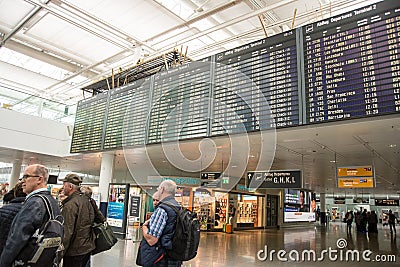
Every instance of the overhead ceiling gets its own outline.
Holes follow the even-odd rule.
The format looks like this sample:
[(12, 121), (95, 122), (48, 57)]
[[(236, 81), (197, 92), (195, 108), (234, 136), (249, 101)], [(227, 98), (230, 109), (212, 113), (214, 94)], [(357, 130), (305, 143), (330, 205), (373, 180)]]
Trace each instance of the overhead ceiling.
[[(376, 1), (318, 0), (113, 0), (70, 1), (58, 0), (0, 0), (0, 102), (10, 101), (11, 106), (17, 102), (26, 101), (26, 94), (42, 97), (70, 107), (86, 96), (81, 88), (110, 76), (113, 70), (117, 72), (134, 66), (138, 61), (148, 60), (175, 49), (187, 54), (193, 61), (237, 46), (272, 35)], [(335, 167), (346, 165), (376, 165), (377, 188), (366, 192), (386, 194), (398, 194), (400, 181), (400, 127), (399, 116), (390, 116), (284, 129), (278, 129), (276, 150), (272, 169), (303, 169), (306, 187), (321, 192), (345, 192), (336, 188)], [(24, 164), (39, 162), (52, 166), (98, 175), (101, 162), (101, 154), (85, 154), (59, 158), (6, 148), (0, 148), (0, 162), (11, 162), (16, 158), (21, 158)], [(214, 163), (206, 170), (213, 171), (223, 170), (222, 162), (229, 162), (228, 137), (215, 140), (220, 152)], [(154, 162), (164, 175), (194, 175), (176, 170), (166, 160), (162, 154), (153, 153)], [(115, 167), (120, 176), (128, 171), (122, 150), (117, 152)], [(191, 152), (198, 151), (198, 141), (186, 142), (184, 149)], [(250, 157), (247, 171), (254, 170), (257, 158)], [(150, 146), (149, 151), (158, 151), (157, 146)]]
[[(341, 0), (173, 0), (93, 0), (89, 1), (71, 0), (0, 0), (0, 88), (9, 88), (63, 103), (69, 105), (73, 105), (84, 96), (81, 88), (110, 76), (113, 70), (117, 72), (133, 66), (140, 60), (148, 60), (176, 48), (195, 60), (256, 40), (282, 32), (298, 26), (328, 17), (375, 1), (355, 0), (351, 1)], [(53, 66), (52, 70), (48, 71), (48, 66)], [(48, 63), (47, 68), (42, 62)], [(15, 103), (15, 98), (9, 105)]]

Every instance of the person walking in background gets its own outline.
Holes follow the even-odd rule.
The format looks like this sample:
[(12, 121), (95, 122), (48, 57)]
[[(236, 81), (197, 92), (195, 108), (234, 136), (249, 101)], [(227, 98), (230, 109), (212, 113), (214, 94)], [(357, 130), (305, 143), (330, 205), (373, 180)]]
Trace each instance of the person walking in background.
[(41, 195), (49, 200), (54, 217), (60, 215), (60, 210), (56, 201), (47, 189), (48, 174), (48, 170), (45, 166), (36, 164), (26, 167), (21, 181), (23, 192), (27, 194), (26, 200), (21, 209), (15, 217), (12, 223), (6, 244), (1, 255), (0, 262), (0, 267), (8, 267), (13, 266), (15, 260), (19, 259), (20, 253), (30, 240), (35, 231), (44, 225), (48, 221), (50, 217), (47, 211), (45, 201), (40, 197), (34, 197), (37, 195)]
[(378, 233), (377, 225), (378, 223), (378, 218), (376, 213), (374, 212), (376, 211), (371, 211), (370, 216), (368, 218), (368, 232), (371, 233)]
[(353, 220), (354, 218), (353, 211), (349, 211), (345, 216), (347, 225), (347, 232), (351, 232)]
[(390, 233), (393, 234), (393, 231), (396, 236), (396, 227), (395, 225), (396, 221), (396, 217), (393, 213), (392, 210), (389, 210), (388, 219), (388, 221), (390, 229)]
[(61, 212), (64, 218), (64, 238), (63, 267), (85, 267), (95, 247), (95, 238), (92, 226), (95, 216), (95, 212), (87, 197), (82, 195), (80, 191), (80, 187), (82, 180), (77, 174), (67, 174), (63, 180), (63, 191), (67, 198), (62, 203), (62, 210)]
[(0, 208), (0, 256), (6, 243), (12, 222), (16, 215), (20, 210), (25, 200), (27, 194), (23, 192), (22, 182), (18, 182), (12, 190), (14, 197), (10, 200), (9, 204), (6, 205)]
[(143, 234), (143, 238), (140, 245), (141, 249), (140, 253), (143, 267), (180, 267), (183, 262), (170, 259), (165, 252), (166, 249), (172, 249), (172, 239), (175, 228), (175, 222), (177, 215), (175, 211), (170, 207), (162, 203), (167, 203), (174, 206), (180, 210), (180, 206), (174, 198), (177, 186), (175, 182), (170, 180), (166, 180), (161, 183), (157, 189), (158, 197), (160, 201), (150, 219), (145, 222), (142, 227)]

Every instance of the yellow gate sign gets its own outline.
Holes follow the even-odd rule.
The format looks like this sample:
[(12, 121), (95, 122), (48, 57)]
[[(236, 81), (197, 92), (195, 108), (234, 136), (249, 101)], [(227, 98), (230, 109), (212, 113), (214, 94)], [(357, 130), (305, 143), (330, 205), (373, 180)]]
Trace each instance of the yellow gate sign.
[(374, 182), (373, 178), (369, 177), (358, 177), (356, 178), (338, 178), (338, 188), (374, 188)]
[(373, 177), (373, 170), (372, 166), (356, 166), (354, 167), (338, 167), (337, 172), (337, 176), (338, 178), (343, 177)]

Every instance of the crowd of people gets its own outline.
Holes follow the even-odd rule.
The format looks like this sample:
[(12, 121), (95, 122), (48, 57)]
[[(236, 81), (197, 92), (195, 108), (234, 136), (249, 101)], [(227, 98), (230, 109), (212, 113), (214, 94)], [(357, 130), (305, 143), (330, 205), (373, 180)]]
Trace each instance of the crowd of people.
[[(356, 226), (356, 230), (359, 232), (366, 233), (366, 232), (371, 233), (378, 233), (378, 228), (377, 226), (379, 222), (378, 216), (375, 211), (368, 211), (365, 209), (353, 213), (353, 211), (349, 211), (344, 215), (344, 220), (347, 224), (347, 231), (351, 231), (352, 227), (352, 223), (355, 222)], [(396, 229), (395, 225), (397, 220), (395, 216), (391, 210), (389, 210), (388, 219), (390, 230), (390, 234), (396, 234)]]
[(64, 219), (64, 229), (63, 250), (59, 252), (55, 259), (54, 266), (75, 267), (83, 267), (90, 266), (90, 260), (91, 252), (95, 247), (95, 236), (92, 230), (92, 224), (102, 222), (106, 220), (91, 197), (92, 192), (89, 187), (81, 187), (82, 180), (77, 174), (68, 174), (63, 180), (63, 187), (59, 190), (58, 202), (51, 195), (47, 188), (48, 174), (48, 170), (44, 165), (35, 164), (27, 167), (24, 172), (23, 176), (11, 191), (12, 197), (9, 193), (9, 198), (5, 205), (0, 208), (0, 267), (9, 267), (14, 266), (14, 262), (19, 259), (23, 250), (26, 246), (36, 230), (43, 226), (49, 220), (49, 214), (47, 213), (46, 204), (40, 197), (34, 197), (37, 195), (42, 195), (48, 199), (54, 216), (62, 215)]
[[(63, 249), (57, 253), (52, 267), (60, 266), (67, 267), (90, 267), (91, 252), (95, 249), (95, 237), (92, 227), (93, 223), (100, 223), (105, 222), (105, 218), (92, 198), (92, 191), (90, 187), (81, 186), (82, 180), (78, 175), (70, 173), (63, 180), (63, 186), (58, 192), (57, 201), (51, 194), (47, 187), (48, 177), (48, 170), (44, 165), (35, 164), (27, 167), (21, 179), (10, 192), (8, 202), (0, 208), (0, 267), (12, 267), (20, 260), (21, 254), (36, 231), (48, 221), (49, 217), (43, 197), (47, 198), (54, 216), (62, 215), (64, 219)], [(174, 260), (164, 253), (164, 249), (171, 249), (175, 223), (177, 215), (170, 205), (181, 208), (174, 198), (177, 186), (175, 182), (168, 180), (162, 182), (154, 195), (154, 204), (155, 210), (151, 218), (144, 223), (142, 228), (143, 234), (141, 259), (145, 266), (161, 266), (180, 267), (183, 262)], [(40, 194), (42, 197), (34, 197)]]

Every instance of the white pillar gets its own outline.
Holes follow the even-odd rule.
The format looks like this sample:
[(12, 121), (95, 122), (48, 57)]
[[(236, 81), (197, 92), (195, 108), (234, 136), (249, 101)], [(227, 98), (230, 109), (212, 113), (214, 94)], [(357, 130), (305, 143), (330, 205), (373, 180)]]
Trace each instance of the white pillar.
[(19, 159), (15, 159), (13, 163), (13, 165), (9, 182), (9, 189), (11, 189), (16, 185), (19, 180), (21, 171), (22, 161)]
[(113, 176), (114, 166), (114, 153), (104, 152), (102, 154), (102, 158), (100, 174), (99, 185), (100, 201), (103, 202), (107, 203), (108, 201), (108, 188)]

